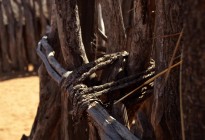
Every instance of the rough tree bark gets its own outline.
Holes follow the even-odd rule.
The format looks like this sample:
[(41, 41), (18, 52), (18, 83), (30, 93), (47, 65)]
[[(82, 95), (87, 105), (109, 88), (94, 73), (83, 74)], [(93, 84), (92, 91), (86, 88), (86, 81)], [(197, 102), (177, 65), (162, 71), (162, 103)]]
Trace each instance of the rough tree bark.
[[(127, 25), (126, 33), (127, 31), (127, 36), (126, 49), (130, 52), (128, 66), (128, 70), (127, 70), (129, 75), (142, 72), (147, 69), (150, 64), (152, 51), (152, 39), (153, 31), (152, 27), (154, 23), (152, 20), (153, 17), (152, 12), (154, 9), (154, 2), (152, 1), (147, 0), (143, 1), (138, 0), (134, 0), (133, 2), (132, 0), (132, 7), (126, 11), (124, 11), (124, 13), (128, 13), (130, 14), (126, 16), (132, 17), (128, 19), (126, 27)], [(130, 126), (132, 131), (142, 139), (155, 139), (153, 129), (151, 123), (151, 118), (150, 113), (151, 115), (152, 98), (154, 97), (151, 97), (143, 102), (139, 103), (141, 104), (136, 104), (136, 100), (138, 95), (135, 93), (136, 95), (132, 97), (127, 99), (127, 103), (126, 104), (128, 109), (129, 117), (131, 125)], [(136, 88), (136, 85), (132, 86)], [(140, 83), (135, 83), (138, 84)]]
[[(67, 70), (72, 70), (82, 65), (83, 64), (88, 63), (88, 60), (84, 49), (84, 45), (83, 45), (81, 32), (79, 16), (78, 12), (77, 1), (65, 1), (61, 0), (63, 1), (55, 1), (56, 5), (57, 21), (58, 30), (60, 41), (61, 48), (65, 64)], [(76, 131), (74, 134), (74, 130), (69, 128), (72, 128), (74, 124), (71, 117), (69, 113), (71, 110), (71, 104), (70, 104), (66, 93), (62, 93), (61, 96), (62, 107), (61, 120), (62, 121), (61, 128), (63, 135), (62, 139), (80, 139), (87, 138), (88, 134), (88, 131), (83, 131), (89, 128), (86, 127), (88, 127), (85, 121), (83, 121), (77, 126), (81, 126)]]
[[(83, 41), (87, 48), (93, 36), (94, 31), (97, 35), (97, 39), (101, 39), (101, 43), (95, 43), (105, 46), (95, 46), (98, 47), (104, 47), (106, 53), (111, 53), (119, 51), (126, 50), (130, 53), (128, 62), (124, 61), (117, 62), (107, 69), (103, 70), (101, 76), (96, 73), (100, 82), (105, 83), (109, 81), (114, 81), (126, 76), (137, 73), (141, 73), (147, 69), (150, 63), (151, 55), (154, 54), (154, 58), (156, 62), (156, 69), (158, 73), (180, 60), (176, 58), (180, 53), (179, 49), (173, 57), (179, 35), (182, 30), (181, 5), (181, 1), (161, 0), (156, 2), (156, 9), (155, 14), (156, 18), (154, 23), (154, 16), (151, 11), (155, 9), (154, 1), (148, 0), (134, 0), (130, 1), (122, 0), (110, 1), (112, 0), (95, 1), (89, 10), (90, 6), (86, 6), (82, 8), (84, 2), (80, 1), (62, 0), (59, 1), (55, 0), (52, 4), (53, 8), (51, 32), (48, 36), (49, 44), (51, 44), (56, 54), (57, 59), (66, 70), (74, 70), (83, 64), (88, 63), (87, 55), (93, 54), (91, 47), (84, 50)], [(130, 129), (136, 135), (143, 139), (176, 139), (181, 139), (180, 127), (179, 104), (179, 67), (162, 77), (155, 79), (154, 95), (149, 94), (146, 101), (142, 100), (139, 105), (137, 101), (139, 97), (146, 96), (137, 92), (132, 96), (122, 101), (118, 105), (113, 105), (114, 100), (117, 100), (144, 82), (133, 84), (128, 88), (105, 95), (104, 100), (107, 100), (111, 105), (106, 108), (117, 120)], [(71, 104), (66, 94), (60, 90), (58, 86), (48, 75), (43, 64), (39, 71), (41, 81), (40, 102), (37, 114), (29, 139), (37, 140), (46, 139), (99, 139), (99, 135), (95, 128), (84, 119), (76, 127), (75, 132), (73, 128), (74, 123), (70, 114), (71, 108)], [(96, 20), (96, 15), (102, 17), (104, 23), (100, 25)], [(83, 18), (86, 14), (91, 16), (88, 22)], [(92, 79), (88, 79), (88, 84), (92, 85)], [(102, 7), (102, 11), (93, 8)], [(80, 13), (88, 10), (90, 13)], [(80, 24), (83, 29), (81, 34)], [(92, 55), (89, 59), (95, 59)], [(76, 6), (80, 4), (80, 9)], [(92, 11), (99, 12), (93, 14)], [(91, 24), (94, 26), (92, 30)]]
[[(31, 139), (87, 139), (88, 135), (87, 129), (85, 124), (80, 123), (80, 125), (76, 126), (78, 128), (75, 133), (73, 128), (74, 123), (69, 114), (71, 106), (67, 97), (66, 93), (61, 92), (61, 98), (60, 102), (61, 106), (61, 109), (55, 107), (55, 111), (53, 106), (59, 103), (59, 97), (55, 96), (57, 91), (51, 92), (55, 87), (45, 74), (43, 66), (42, 66), (40, 71), (41, 83), (41, 95), (44, 95), (46, 97), (41, 96), (41, 99), (38, 112), (34, 123), (33, 128), (29, 137)], [(64, 60), (60, 60), (64, 66), (68, 69), (72, 70), (78, 67), (84, 63), (87, 63), (88, 61), (86, 57), (85, 50), (83, 50), (83, 46), (80, 31), (78, 12), (76, 1), (67, 1), (67, 4), (61, 1), (56, 1), (52, 4), (56, 7), (56, 17), (53, 17), (57, 19), (58, 34), (60, 39), (60, 42), (61, 50), (63, 54)], [(54, 48), (58, 55), (62, 53), (58, 50), (60, 47), (56, 48), (54, 43), (51, 41), (52, 47), (54, 44)], [(57, 115), (60, 110), (60, 116), (56, 115), (50, 116), (48, 112), (53, 112)], [(52, 26), (52, 32), (55, 31), (55, 23)], [(53, 133), (53, 135), (48, 135), (47, 130)], [(50, 104), (51, 100), (49, 99), (54, 99), (54, 104)], [(45, 97), (48, 98), (49, 100), (45, 102)], [(47, 78), (47, 83), (43, 80)], [(48, 89), (51, 84), (53, 86)], [(48, 92), (52, 93), (48, 95)], [(57, 58), (59, 57), (57, 54)], [(44, 110), (44, 112), (41, 111)]]
[(205, 106), (204, 107), (205, 101), (205, 90), (204, 86), (205, 82), (205, 73), (204, 75), (205, 65), (204, 66), (205, 59), (204, 55), (205, 49), (205, 38), (204, 40), (205, 32), (205, 19), (203, 18), (205, 14), (204, 5), (204, 1), (197, 0), (193, 1), (189, 0), (184, 2), (184, 32), (183, 55), (183, 64), (181, 74), (182, 82), (181, 86), (182, 86), (182, 93), (181, 99), (183, 108), (182, 117), (183, 139), (192, 140), (200, 139), (204, 139), (205, 135)]
[[(73, 129), (74, 123), (69, 112), (71, 111), (71, 105), (67, 97), (66, 93), (61, 92), (59, 87), (48, 75), (43, 65), (39, 69), (40, 83), (40, 102), (38, 111), (33, 126), (29, 139), (37, 140), (44, 139), (80, 139), (87, 139), (88, 137), (87, 124), (82, 121), (80, 124), (74, 127), (79, 129)], [(48, 37), (49, 37), (49, 42), (52, 46), (55, 51), (57, 60), (67, 69), (70, 70), (74, 69), (84, 63), (88, 62), (88, 61), (85, 55), (85, 51), (83, 50), (80, 27), (79, 24), (78, 10), (76, 6), (76, 1), (67, 1), (66, 3), (61, 1), (52, 1), (51, 32)], [(24, 135), (22, 139), (26, 137)]]
[[(171, 71), (168, 76), (164, 76), (160, 77), (155, 80), (154, 93), (154, 101), (153, 108), (151, 116), (152, 116), (152, 124), (154, 128), (157, 140), (164, 139), (180, 139), (181, 137), (180, 121), (179, 102), (179, 67)], [(182, 4), (181, 0), (160, 0), (156, 2), (155, 23), (155, 31), (154, 36), (156, 37), (154, 51), (155, 49), (155, 53), (156, 71), (157, 73), (163, 70), (169, 66), (171, 62), (171, 58), (175, 60), (174, 63), (180, 60), (175, 58), (180, 54), (178, 49), (176, 56), (173, 56), (176, 46), (179, 35), (175, 36), (166, 37), (165, 35), (172, 35), (178, 33), (182, 31)]]

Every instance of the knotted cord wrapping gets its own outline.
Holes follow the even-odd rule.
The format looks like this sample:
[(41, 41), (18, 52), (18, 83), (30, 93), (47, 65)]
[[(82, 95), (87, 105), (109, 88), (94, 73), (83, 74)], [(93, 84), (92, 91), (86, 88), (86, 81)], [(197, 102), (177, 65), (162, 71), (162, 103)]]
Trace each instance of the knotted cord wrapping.
[[(61, 67), (61, 66), (58, 62), (54, 57), (54, 52), (52, 48), (47, 41), (47, 37), (43, 37), (38, 45), (37, 51), (39, 55), (43, 61), (47, 69), (49, 74), (58, 82), (62, 90), (65, 91), (73, 106), (72, 116), (75, 121), (78, 121), (82, 116), (84, 112), (88, 109), (89, 105), (96, 101), (102, 105), (103, 105), (102, 101), (98, 98), (102, 95), (127, 87), (136, 83), (142, 82), (150, 78), (154, 75), (154, 65), (152, 64), (146, 71), (123, 78), (116, 81), (112, 81), (101, 85), (89, 87), (85, 85), (84, 81), (97, 71), (105, 68), (109, 65), (113, 64), (117, 60), (124, 60), (121, 58), (126, 58), (129, 54), (125, 51), (111, 54), (107, 54), (100, 58), (92, 62), (85, 64), (78, 68), (72, 71), (67, 71)], [(143, 95), (144, 92), (150, 93), (150, 89), (144, 88), (142, 93), (139, 97)]]

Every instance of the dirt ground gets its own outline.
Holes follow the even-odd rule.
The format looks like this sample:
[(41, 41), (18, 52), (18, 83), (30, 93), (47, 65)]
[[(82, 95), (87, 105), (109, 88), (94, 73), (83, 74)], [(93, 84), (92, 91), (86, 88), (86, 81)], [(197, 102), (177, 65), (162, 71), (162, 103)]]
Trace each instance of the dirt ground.
[(33, 77), (19, 78), (14, 79), (10, 80), (2, 81), (0, 83), (0, 140), (18, 140), (21, 138), (22, 134), (24, 134), (28, 135), (30, 132), (34, 119), (36, 113), (39, 100), (39, 80), (37, 76), (31, 76)]

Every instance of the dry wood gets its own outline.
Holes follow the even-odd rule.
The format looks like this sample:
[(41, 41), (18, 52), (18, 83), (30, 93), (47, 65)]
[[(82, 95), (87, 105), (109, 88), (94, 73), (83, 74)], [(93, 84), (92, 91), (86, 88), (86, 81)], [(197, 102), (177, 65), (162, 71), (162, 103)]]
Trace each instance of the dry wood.
[[(103, 35), (99, 33), (98, 28), (102, 30), (99, 25), (95, 32), (99, 34), (99, 36), (98, 34), (99, 39), (104, 39), (104, 45), (101, 47), (106, 49), (101, 53), (112, 53), (120, 51), (126, 50), (125, 46), (126, 38), (126, 33), (124, 24), (123, 19), (123, 17), (120, 0), (113, 1), (107, 0), (98, 0), (98, 1), (101, 5), (102, 12), (100, 16), (98, 12), (98, 19), (101, 15), (104, 23), (104, 30)], [(103, 83), (107, 83), (108, 81), (115, 80), (124, 76), (124, 72), (126, 63), (127, 62), (122, 60), (118, 62), (114, 65), (114, 66), (102, 71), (100, 78), (101, 79)], [(127, 119), (127, 114), (122, 114), (116, 118), (123, 121), (125, 126), (126, 126), (130, 125), (124, 123), (129, 121), (125, 120)], [(115, 97), (111, 94), (110, 96), (109, 94), (104, 97), (111, 101)], [(123, 108), (123, 103), (121, 104), (124, 111), (122, 112), (127, 112), (125, 107)], [(111, 111), (111, 115), (115, 116), (118, 115)], [(100, 47), (102, 46), (97, 46), (98, 50), (102, 49)], [(113, 110), (115, 110), (115, 106), (113, 106)]]
[(133, 1), (133, 6), (130, 12), (131, 16), (132, 15), (130, 20), (132, 22), (129, 28), (129, 30), (127, 30), (127, 44), (126, 42), (127, 49), (130, 53), (128, 65), (129, 65), (129, 73), (132, 74), (146, 70), (149, 65), (150, 61), (151, 51), (151, 40), (148, 38), (151, 38), (152, 34), (151, 29), (150, 30), (152, 22), (149, 22), (150, 17), (149, 14), (150, 11), (147, 10), (148, 6), (147, 4), (147, 0), (142, 1), (136, 0)]
[(17, 20), (16, 27), (16, 42), (17, 52), (18, 56), (17, 54), (18, 60), (18, 67), (20, 71), (25, 71), (27, 68), (28, 62), (26, 56), (26, 52), (24, 44), (23, 35), (23, 15), (22, 4), (16, 0), (13, 1), (17, 4), (19, 13), (18, 13), (19, 15), (19, 19)]
[[(72, 2), (68, 1), (67, 5), (65, 8), (60, 1), (56, 1), (57, 9), (57, 22), (59, 35), (61, 46), (62, 51), (65, 61), (66, 64), (68, 68), (66, 69), (72, 69), (79, 66), (83, 63), (87, 63), (88, 61), (85, 51), (84, 46), (82, 40), (81, 30), (80, 25), (77, 3), (76, 1)], [(69, 33), (68, 35), (66, 32), (67, 30)], [(76, 54), (75, 56), (73, 55)]]
[(89, 107), (87, 110), (88, 113), (90, 117), (91, 117), (99, 131), (100, 131), (100, 135), (102, 140), (108, 139), (109, 140), (117, 139), (132, 140), (138, 140), (138, 138), (131, 133), (125, 126), (121, 124), (117, 121), (111, 116), (110, 116), (104, 108), (101, 107), (99, 103), (95, 102), (93, 102)]
[(38, 60), (34, 50), (35, 50), (36, 43), (35, 28), (33, 20), (34, 20), (34, 16), (33, 16), (31, 7), (30, 2), (29, 0), (23, 0), (22, 2), (23, 8), (24, 6), (24, 11), (25, 23), (26, 41), (25, 45), (27, 49), (27, 51), (29, 63), (31, 63), (35, 66), (37, 66), (38, 62)]
[(37, 1), (39, 8), (40, 17), (40, 21), (41, 25), (40, 23), (41, 27), (41, 34), (40, 32), (41, 36), (45, 34), (46, 33), (46, 29), (47, 23), (46, 22), (46, 18), (44, 14), (44, 10), (43, 12), (44, 7), (43, 2), (45, 2), (41, 0), (37, 0)]
[(11, 67), (10, 64), (10, 60), (8, 50), (8, 36), (7, 32), (6, 27), (4, 24), (2, 7), (2, 3), (0, 0), (0, 26), (1, 30), (0, 32), (1, 46), (0, 44), (1, 48), (2, 62), (3, 68), (3, 72), (7, 72), (10, 71)]
[(46, 0), (46, 10), (48, 15), (47, 16), (49, 17), (47, 17), (50, 22), (51, 19), (51, 13), (52, 13), (50, 9), (52, 9), (52, 1), (50, 0)]
[[(90, 116), (95, 123), (96, 127), (97, 127), (102, 139), (122, 139), (137, 139), (127, 128), (118, 122), (107, 113), (99, 104), (99, 103), (94, 100), (93, 100), (94, 102), (90, 104), (90, 101), (91, 103), (92, 99), (89, 99), (88, 105), (85, 109), (88, 107), (87, 111)], [(77, 83), (81, 82), (87, 77), (97, 70), (98, 68), (92, 67), (95, 69), (89, 71), (89, 69), (85, 69), (83, 68), (84, 66), (83, 65), (81, 69), (78, 69), (81, 71), (76, 71), (77, 75), (76, 76), (75, 72), (71, 72), (68, 76), (66, 81), (64, 83), (63, 88), (66, 88), (67, 92), (68, 95), (69, 93), (69, 98), (73, 98), (74, 97), (76, 93), (73, 92), (74, 84)], [(57, 68), (56, 66), (53, 68), (56, 70), (53, 70), (50, 66), (49, 62), (46, 57), (41, 51), (42, 50), (38, 49), (38, 53), (41, 58), (46, 66), (47, 70), (51, 77), (53, 77), (59, 84), (59, 79), (56, 75), (58, 74), (54, 71), (57, 70), (59, 67), (59, 63)], [(52, 66), (53, 64), (54, 66), (57, 61), (53, 59), (50, 59), (50, 61), (54, 60), (54, 64), (52, 61)], [(39, 45), (41, 45), (45, 46), (44, 47), (45, 50), (46, 48), (45, 42), (44, 41), (44, 45), (40, 42)], [(86, 70), (88, 70), (88, 74), (82, 73)], [(95, 65), (98, 66), (100, 68), (105, 65)], [(115, 58), (116, 53), (115, 55), (114, 55), (109, 58)], [(103, 57), (102, 59), (98, 59), (97, 61), (102, 61)], [(52, 52), (51, 48), (47, 48), (47, 49), (51, 49), (49, 51)], [(113, 61), (109, 61), (108, 65), (110, 63)], [(80, 76), (79, 78), (79, 74), (81, 75), (82, 74), (81, 78)], [(48, 55), (50, 54), (48, 53), (47, 53)]]
[[(34, 65), (34, 70), (35, 72), (37, 67), (36, 66), (40, 63), (39, 62), (35, 53), (35, 48), (37, 39), (40, 38), (40, 32), (45, 29), (45, 25), (41, 25), (44, 24), (48, 24), (45, 22), (43, 23), (40, 21), (37, 13), (40, 13), (45, 14), (45, 11), (46, 5), (41, 5), (39, 8), (37, 5), (36, 0), (13, 0), (15, 1), (8, 0), (4, 0), (2, 1), (1, 2), (1, 14), (0, 18), (1, 22), (1, 29), (2, 37), (3, 37), (1, 42), (2, 56), (3, 56), (2, 60), (2, 64), (4, 65), (2, 73), (6, 73), (11, 71), (15, 72), (24, 71), (28, 71), (28, 63)], [(46, 20), (44, 15), (40, 17), (44, 17), (44, 20)], [(47, 8), (48, 12), (51, 10)], [(42, 0), (41, 3), (43, 3)], [(43, 28), (40, 27), (42, 26)]]
[[(83, 44), (80, 25), (84, 25), (85, 21), (80, 23), (79, 16), (84, 17), (77, 12), (87, 11), (84, 9), (78, 8), (77, 1), (73, 1), (55, 0), (55, 4), (57, 11), (58, 37), (56, 34), (55, 38), (60, 38), (60, 45), (52, 39), (48, 39), (51, 43), (56, 53), (58, 61), (54, 60), (54, 52), (50, 49), (48, 44), (42, 40), (39, 46), (38, 52), (43, 59), (49, 74), (54, 76), (52, 78), (62, 85), (63, 91), (59, 91), (58, 86), (54, 84), (42, 66), (41, 73), (43, 83), (41, 86), (41, 96), (44, 92), (44, 100), (41, 100), (41, 104), (35, 123), (32, 133), (35, 139), (50, 139), (54, 138), (61, 139), (78, 139), (87, 138), (87, 134), (85, 131), (88, 127), (80, 122), (78, 129), (76, 132), (79, 136), (79, 137), (75, 135), (73, 128), (74, 123), (69, 114), (80, 115), (87, 109), (88, 114), (90, 114), (91, 120), (97, 127), (98, 131), (90, 124), (90, 134), (94, 133), (93, 135), (93, 139), (97, 137), (98, 132), (103, 139), (110, 139), (110, 136), (116, 139), (121, 139), (122, 137), (119, 133), (128, 138), (127, 133), (129, 133), (127, 129), (123, 130), (127, 134), (123, 134), (121, 130), (115, 129), (115, 123), (122, 129), (126, 128), (118, 124), (110, 115), (105, 113), (97, 97), (103, 94), (110, 92), (114, 95), (119, 91), (113, 92), (117, 89), (124, 88), (123, 81), (130, 80), (127, 85), (134, 83), (134, 78), (132, 78), (120, 81), (115, 80), (124, 76), (123, 73), (127, 61), (124, 61), (124, 57), (118, 57), (114, 60), (107, 59), (97, 60), (94, 62), (88, 63), (86, 54), (92, 53), (90, 52), (86, 53)], [(150, 11), (148, 11), (148, 5), (150, 1), (140, 1), (134, 0), (133, 7), (131, 6), (130, 14), (131, 19), (126, 19), (126, 31), (124, 26), (123, 15), (121, 2), (124, 2), (122, 0), (114, 1), (106, 0), (104, 1), (100, 1), (102, 5), (102, 16), (105, 22), (105, 32), (99, 32), (97, 27), (96, 32), (99, 37), (106, 41), (107, 52), (115, 52), (118, 50), (122, 51), (124, 47), (131, 52), (128, 73), (142, 72), (147, 68), (150, 61), (152, 30), (150, 19)], [(138, 130), (132, 129), (134, 133), (140, 136), (142, 135), (142, 139), (147, 137), (143, 135), (149, 135), (148, 138), (154, 138), (152, 125), (156, 125), (150, 123), (151, 113), (152, 100), (148, 99), (149, 107), (144, 110), (141, 109), (140, 111), (135, 108), (129, 108), (130, 110), (137, 111), (134, 116), (131, 115), (127, 117), (135, 117), (135, 125)], [(107, 78), (102, 80), (104, 84), (97, 86), (89, 87), (83, 82), (86, 78), (90, 82), (89, 78), (91, 74), (111, 63), (114, 65), (107, 70), (103, 70), (103, 76)], [(125, 117), (119, 115), (119, 120), (123, 120), (125, 125), (128, 126)], [(163, 131), (155, 129), (155, 133), (160, 137), (160, 132), (167, 131), (167, 129), (163, 130)], [(61, 92), (61, 102), (58, 95), (52, 91), (50, 91), (56, 89), (56, 92)], [(161, 59), (157, 56), (158, 70), (162, 68), (159, 62)], [(146, 99), (151, 95), (152, 91), (147, 90)], [(143, 102), (144, 98), (139, 101), (137, 97), (136, 103), (140, 102), (146, 105), (147, 102)], [(53, 136), (49, 136), (44, 131), (54, 132)], [(130, 28), (127, 27), (127, 20), (131, 21)], [(157, 46), (160, 45), (159, 40), (164, 40), (164, 37), (157, 40)], [(126, 107), (124, 107), (122, 112), (125, 112), (125, 116), (127, 116)], [(59, 58), (62, 50), (64, 60)], [(160, 36), (168, 33), (159, 31)], [(159, 50), (162, 52), (162, 46), (154, 49)], [(105, 117), (98, 120), (98, 117), (104, 116)], [(147, 81), (138, 80), (141, 82), (147, 83)], [(88, 110), (87, 107), (91, 104), (92, 106)], [(49, 113), (49, 118), (44, 120)], [(129, 9), (131, 1), (129, 1), (128, 8)], [(100, 116), (95, 114), (96, 110)], [(167, 61), (170, 58), (165, 56)], [(59, 116), (55, 114), (61, 112)], [(163, 8), (158, 5), (160, 10)], [(154, 118), (159, 117), (155, 114)], [(69, 104), (69, 98), (72, 104)], [(73, 111), (70, 109), (73, 105)], [(44, 111), (46, 115), (41, 114)], [(52, 117), (50, 111), (54, 114)], [(162, 119), (160, 115), (158, 120)], [(106, 83), (113, 80), (114, 82)], [(106, 127), (103, 123), (108, 124)], [(160, 0), (158, 4), (162, 4)], [(154, 81), (153, 77), (150, 81)], [(51, 92), (51, 96), (47, 93)], [(50, 104), (54, 102), (54, 106)], [(61, 109), (58, 105), (61, 104)], [(159, 113), (164, 110), (159, 110)], [(90, 30), (89, 35), (92, 34)], [(175, 33), (179, 31), (172, 31)], [(61, 62), (59, 65), (57, 61)], [(87, 41), (90, 40), (83, 38)], [(55, 106), (58, 106), (57, 110)], [(61, 50), (59, 49), (61, 45)], [(62, 66), (66, 68), (65, 70)]]
[(60, 76), (60, 75), (57, 74), (52, 68), (47, 60), (46, 56), (41, 52), (41, 44), (39, 43), (38, 45), (37, 52), (39, 56), (42, 60), (43, 61), (45, 66), (48, 71), (49, 75), (59, 84), (61, 83), (62, 79)]
[[(40, 140), (49, 139), (58, 140), (63, 139), (63, 135), (60, 128), (61, 128), (61, 123), (63, 123), (61, 119), (61, 102), (60, 89), (59, 89), (57, 84), (48, 74), (44, 66), (45, 65), (41, 65), (39, 69), (40, 85), (40, 101), (36, 117), (34, 121), (30, 135), (26, 138), (34, 140)], [(61, 49), (57, 46), (59, 45), (57, 28), (55, 16), (56, 15), (55, 10), (55, 5), (52, 5), (52, 17), (51, 24), (52, 26), (51, 31), (49, 35), (49, 40), (57, 52)], [(57, 56), (58, 60), (62, 56)]]
[[(99, 41), (99, 37), (106, 40), (104, 47), (106, 47), (107, 52), (116, 52), (117, 50), (121, 50), (126, 49), (131, 53), (130, 58), (128, 73), (132, 74), (140, 72), (146, 70), (150, 62), (151, 46), (151, 40), (148, 39), (152, 34), (149, 19), (150, 17), (148, 16), (151, 11), (145, 11), (148, 6), (147, 2), (141, 1), (127, 1), (113, 1), (106, 0), (104, 1), (99, 1), (102, 6), (102, 14), (103, 20), (105, 24), (105, 34), (99, 34), (98, 39)], [(120, 75), (120, 76), (124, 76), (123, 74), (124, 68), (127, 63), (125, 61), (124, 64), (118, 62), (117, 66), (111, 67), (107, 70), (104, 70), (102, 74), (103, 82), (107, 82), (116, 78)], [(131, 106), (129, 110), (135, 110)], [(112, 95), (107, 97), (111, 100)], [(95, 47), (99, 50), (99, 46)], [(114, 30), (114, 33), (109, 31)], [(107, 39), (103, 37), (106, 35)], [(134, 102), (137, 104), (139, 101)], [(121, 71), (119, 75), (119, 70)], [(133, 114), (130, 115), (133, 116)]]
[[(65, 64), (65, 68), (68, 70), (72, 70), (75, 69), (85, 63), (88, 63), (88, 61), (82, 40), (82, 36), (81, 31), (79, 16), (77, 2), (76, 0), (72, 1), (73, 0), (64, 1), (60, 0), (55, 0), (56, 10), (56, 18), (58, 30), (58, 34), (60, 42), (60, 47), (63, 55), (63, 59)], [(81, 122), (80, 122), (79, 126), (75, 133), (73, 129), (69, 129), (73, 127), (74, 123), (69, 113), (71, 110), (72, 105), (69, 102), (67, 98), (67, 94), (65, 93), (61, 93), (61, 106), (62, 104), (61, 119), (62, 123), (60, 127), (61, 127), (62, 133), (61, 135), (62, 139), (82, 139), (87, 138), (88, 135), (86, 131), (88, 124), (86, 120)]]
[[(112, 53), (120, 51), (125, 50), (124, 46), (126, 35), (125, 29), (123, 21), (122, 13), (121, 8), (121, 4), (119, 0), (114, 1), (106, 0), (102, 0), (104, 1), (100, 1), (102, 8), (102, 16), (104, 21), (105, 29), (105, 35), (107, 36), (108, 40), (105, 46), (106, 46), (107, 50), (108, 53)], [(115, 32), (112, 32), (113, 31)]]
[(94, 52), (92, 48), (91, 43), (94, 37), (94, 24), (95, 6), (96, 0), (78, 0), (78, 7), (80, 19), (80, 23), (82, 32), (82, 36), (83, 44), (84, 44), (86, 53), (89, 60), (92, 61), (94, 60), (94, 56), (95, 56)]
[[(171, 66), (173, 63), (176, 56), (176, 54), (179, 48), (180, 44), (183, 34), (183, 28), (179, 35), (179, 38), (178, 39), (174, 50), (170, 61), (169, 64), (168, 68), (169, 67), (171, 67)], [(165, 77), (165, 83), (166, 83), (169, 76), (170, 70), (170, 69), (167, 71), (167, 73)]]
[(162, 76), (162, 75), (166, 73), (177, 66), (178, 66), (183, 62), (181, 61), (169, 67), (161, 72), (157, 74), (153, 77), (149, 79), (142, 84), (138, 87), (129, 93), (127, 94), (123, 97), (117, 101), (116, 100), (115, 104), (123, 100), (134, 93), (141, 88), (147, 84), (151, 83), (153, 81), (157, 78)]
[(184, 136), (184, 139), (194, 140), (199, 139), (204, 139), (205, 135), (205, 120), (204, 122), (205, 114), (205, 86), (204, 88), (205, 80), (205, 63), (204, 65), (205, 59), (204, 55), (205, 49), (205, 38), (204, 40), (205, 32), (205, 18), (203, 18), (205, 13), (204, 9), (204, 1), (196, 0), (194, 5), (191, 0), (186, 0), (188, 1), (183, 1), (184, 21), (184, 27), (183, 42), (182, 40), (183, 46), (183, 52), (182, 61), (183, 59), (182, 69), (181, 74), (182, 72), (182, 98), (183, 110), (182, 114), (184, 124), (184, 128), (182, 132)]
[(5, 9), (5, 11), (8, 21), (9, 25), (8, 23), (8, 31), (9, 39), (8, 37), (9, 42), (8, 40), (9, 44), (9, 52), (11, 60), (11, 65), (14, 70), (16, 70), (18, 68), (17, 63), (17, 59), (18, 61), (16, 53), (17, 51), (16, 44), (15, 29), (15, 22), (14, 13), (13, 13), (10, 0), (3, 0), (2, 3)]
[(126, 30), (132, 26), (134, 25), (130, 25), (133, 23), (131, 23), (133, 19), (132, 18), (134, 17), (131, 17), (135, 14), (133, 14), (135, 9), (134, 10), (133, 3), (135, 1), (131, 0), (121, 0), (122, 2), (121, 3), (123, 19), (124, 25)]
[[(165, 77), (158, 77), (155, 81), (156, 85), (154, 89), (154, 99), (153, 108), (151, 116), (152, 120), (151, 121), (155, 132), (156, 138), (160, 140), (169, 138), (172, 139), (181, 139), (180, 123), (179, 102), (179, 92), (178, 88), (179, 82), (179, 67), (174, 70), (170, 72), (169, 76), (165, 84)], [(175, 1), (167, 0), (163, 1), (159, 0), (156, 4), (155, 34), (155, 36), (162, 36), (170, 34), (180, 33), (182, 29), (182, 0)], [(177, 35), (176, 37), (156, 38), (155, 43), (154, 51), (155, 51), (156, 72), (158, 73), (168, 67), (175, 47), (177, 43)], [(180, 53), (180, 50), (176, 54), (177, 57)], [(174, 60), (177, 61), (179, 60)]]
[[(47, 42), (47, 38), (45, 35), (40, 42), (39, 41), (38, 47), (41, 47), (41, 43), (43, 47), (44, 47), (46, 56), (47, 56), (47, 58), (52, 67), (54, 67), (54, 68), (58, 73), (60, 76), (64, 76), (62, 75), (66, 74), (67, 71), (63, 68), (62, 67), (57, 61), (54, 57), (55, 52), (53, 50), (49, 44)], [(39, 52), (38, 50), (37, 52)]]

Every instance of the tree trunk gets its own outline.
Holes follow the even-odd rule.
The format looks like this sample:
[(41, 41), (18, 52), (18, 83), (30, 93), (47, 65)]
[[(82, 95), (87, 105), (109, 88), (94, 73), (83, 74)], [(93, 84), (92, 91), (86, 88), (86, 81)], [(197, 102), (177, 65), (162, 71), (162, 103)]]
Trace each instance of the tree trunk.
[(192, 140), (200, 139), (204, 139), (205, 135), (205, 119), (204, 121), (205, 115), (205, 90), (204, 86), (205, 82), (205, 73), (204, 75), (205, 65), (204, 66), (205, 59), (204, 55), (205, 49), (205, 38), (204, 40), (205, 32), (205, 19), (203, 18), (205, 14), (204, 6), (204, 2), (198, 0), (194, 1), (189, 0), (184, 3), (184, 36), (183, 55), (182, 78), (182, 93), (181, 99), (183, 108), (182, 117), (182, 123), (183, 139)]
[[(171, 139), (175, 140), (177, 139), (181, 139), (180, 119), (179, 104), (179, 67), (173, 70), (165, 75), (160, 77), (155, 80), (154, 93), (154, 101), (153, 108), (151, 116), (152, 116), (152, 124), (154, 128), (157, 140), (164, 139)], [(179, 61), (177, 57), (180, 53), (178, 49), (177, 54), (174, 54), (174, 49), (176, 48), (177, 40), (180, 36), (174, 36), (166, 37), (166, 35), (172, 35), (178, 33), (182, 31), (182, 2), (179, 0), (160, 0), (156, 3), (155, 22), (155, 31), (154, 36), (156, 37), (154, 51), (155, 49), (156, 72), (158, 73), (162, 71), (171, 65)], [(174, 59), (174, 63), (172, 63), (172, 59)]]

